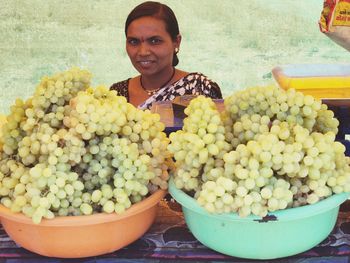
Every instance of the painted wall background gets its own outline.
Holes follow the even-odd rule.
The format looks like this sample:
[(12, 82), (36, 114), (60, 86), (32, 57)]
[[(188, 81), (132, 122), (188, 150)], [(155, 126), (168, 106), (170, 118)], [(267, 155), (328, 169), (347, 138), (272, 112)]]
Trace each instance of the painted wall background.
[[(202, 72), (214, 80), (221, 86), (224, 96), (248, 86), (268, 84), (274, 82), (270, 72), (274, 66), (284, 64), (313, 63), (350, 63), (350, 53), (334, 43), (320, 32), (317, 24), (324, 0), (251, 0), (247, 1), (235, 0), (162, 0), (173, 9), (177, 16), (183, 39), (179, 55), (180, 63), (178, 67), (184, 70)], [(124, 22), (131, 9), (143, 1), (127, 0), (0, 0), (0, 113), (9, 113), (9, 107), (17, 97), (28, 98), (33, 92), (41, 77), (76, 66), (87, 69), (93, 73), (93, 85), (102, 84), (109, 85), (137, 74), (130, 63), (125, 51)]]

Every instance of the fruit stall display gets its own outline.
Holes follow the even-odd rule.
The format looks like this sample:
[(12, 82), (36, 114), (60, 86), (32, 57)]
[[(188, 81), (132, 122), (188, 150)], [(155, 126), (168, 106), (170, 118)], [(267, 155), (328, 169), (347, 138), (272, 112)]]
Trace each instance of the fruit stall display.
[[(32, 96), (26, 100), (17, 99), (2, 124), (0, 143), (0, 217), (15, 221), (13, 228), (20, 237), (23, 230), (33, 233), (38, 230), (27, 230), (25, 226), (18, 226), (19, 222), (29, 224), (24, 218), (18, 219), (13, 215), (20, 215), (39, 227), (51, 226), (59, 230), (64, 219), (72, 232), (82, 222), (93, 221), (92, 216), (119, 215), (118, 220), (139, 207), (153, 196), (152, 209), (163, 196), (168, 187), (169, 175), (172, 175), (170, 192), (177, 201), (178, 196), (186, 196), (194, 200), (202, 213), (224, 219), (223, 227), (231, 220), (236, 222), (238, 218), (248, 218), (262, 222), (270, 222), (271, 216), (282, 211), (280, 219), (284, 219), (283, 212), (298, 209), (318, 208), (325, 212), (324, 204), (333, 204), (328, 226), (317, 241), (310, 241), (306, 247), (314, 246), (328, 235), (335, 222), (339, 204), (345, 200), (350, 189), (350, 168), (344, 145), (336, 140), (339, 124), (332, 111), (322, 101), (293, 89), (284, 90), (276, 86), (256, 87), (247, 88), (234, 93), (224, 99), (224, 106), (219, 109), (212, 99), (202, 96), (194, 97), (184, 111), (186, 115), (182, 128), (169, 134), (164, 133), (165, 125), (160, 120), (160, 116), (148, 110), (141, 111), (128, 103), (125, 98), (103, 86), (90, 87), (91, 74), (77, 67), (48, 77), (43, 77)], [(68, 254), (50, 253), (55, 247), (39, 250), (28, 245), (28, 249), (43, 255), (62, 257), (81, 257), (98, 255), (113, 251), (132, 242), (145, 232), (152, 222), (155, 215), (154, 209), (144, 228), (121, 246), (84, 253), (78, 253), (83, 243), (74, 239), (74, 247), (68, 241), (65, 230), (56, 236), (66, 236), (57, 247), (67, 244), (73, 248)], [(300, 253), (305, 247), (287, 253), (252, 255), (227, 251), (203, 242), (213, 249), (230, 255), (251, 258), (275, 258)], [(82, 233), (75, 235), (89, 241), (83, 249), (88, 250), (94, 240), (86, 237)], [(108, 235), (103, 230), (97, 230), (105, 241)], [(240, 242), (248, 249), (252, 243)], [(218, 239), (229, 243), (230, 237)], [(240, 227), (234, 226), (230, 231), (236, 232)], [(45, 227), (45, 235), (53, 231)], [(125, 216), (125, 220), (139, 225)], [(217, 230), (209, 224), (206, 228)], [(123, 228), (123, 223), (117, 227)]]

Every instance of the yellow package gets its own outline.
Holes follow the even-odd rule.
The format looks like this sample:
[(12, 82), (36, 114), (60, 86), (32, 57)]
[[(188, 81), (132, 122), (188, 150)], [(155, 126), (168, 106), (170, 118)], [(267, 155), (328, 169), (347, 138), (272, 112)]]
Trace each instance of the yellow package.
[(323, 8), (319, 22), (320, 30), (335, 42), (349, 51), (350, 51), (350, 0), (324, 0), (324, 4)]

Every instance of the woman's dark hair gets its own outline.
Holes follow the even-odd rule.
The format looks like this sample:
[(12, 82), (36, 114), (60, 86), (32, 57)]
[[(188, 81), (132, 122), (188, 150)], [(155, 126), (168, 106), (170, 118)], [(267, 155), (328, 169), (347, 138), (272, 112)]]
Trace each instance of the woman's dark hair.
[[(171, 8), (164, 4), (158, 2), (150, 1), (146, 2), (142, 3), (134, 8), (130, 13), (127, 18), (125, 24), (125, 35), (127, 35), (127, 30), (130, 24), (135, 20), (142, 17), (149, 16), (162, 20), (165, 23), (166, 29), (174, 42), (179, 34), (179, 28), (177, 20), (175, 15)], [(174, 51), (173, 60), (173, 66), (176, 66), (179, 62), (178, 58), (176, 53)]]

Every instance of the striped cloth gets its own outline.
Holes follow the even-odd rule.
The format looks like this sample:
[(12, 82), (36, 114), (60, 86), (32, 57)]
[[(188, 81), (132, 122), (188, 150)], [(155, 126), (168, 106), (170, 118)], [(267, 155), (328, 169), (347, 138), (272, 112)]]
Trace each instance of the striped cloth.
[[(113, 262), (117, 261), (130, 262), (160, 262), (168, 260), (184, 260), (214, 262), (220, 261), (241, 262), (253, 262), (248, 260), (244, 260), (224, 255), (214, 251), (204, 246), (191, 234), (186, 226), (181, 210), (180, 205), (168, 199), (164, 200), (160, 203), (157, 219), (147, 233), (138, 240), (124, 248), (112, 253), (96, 257), (74, 260), (49, 258), (38, 255), (20, 247), (10, 239), (2, 228), (0, 230), (0, 262), (10, 263), (29, 262), (37, 263), (44, 262), (54, 263), (69, 262)], [(308, 251), (298, 255), (288, 258), (288, 262), (293, 262), (297, 260), (301, 262), (315, 262), (316, 258), (324, 262), (344, 262), (341, 260), (347, 260), (350, 255), (350, 201), (347, 201), (341, 208), (336, 226), (332, 232), (322, 243)], [(287, 262), (285, 258), (279, 262)]]

